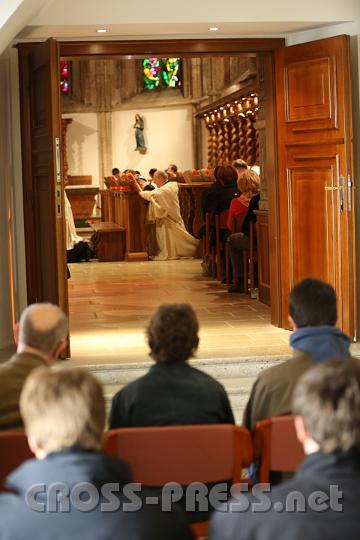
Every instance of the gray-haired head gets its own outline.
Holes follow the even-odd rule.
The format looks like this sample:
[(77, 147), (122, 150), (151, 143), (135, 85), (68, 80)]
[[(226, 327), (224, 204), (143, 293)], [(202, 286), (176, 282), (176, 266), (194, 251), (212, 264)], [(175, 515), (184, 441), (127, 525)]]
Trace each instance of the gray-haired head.
[(57, 306), (50, 303), (37, 303), (28, 306), (22, 313), (19, 324), (18, 346), (27, 346), (37, 350), (50, 357), (58, 345), (66, 339), (68, 334), (68, 319), (62, 310)]
[(154, 174), (153, 181), (156, 183), (158, 187), (160, 187), (166, 183), (168, 179), (168, 176), (165, 171), (161, 170), (157, 170)]

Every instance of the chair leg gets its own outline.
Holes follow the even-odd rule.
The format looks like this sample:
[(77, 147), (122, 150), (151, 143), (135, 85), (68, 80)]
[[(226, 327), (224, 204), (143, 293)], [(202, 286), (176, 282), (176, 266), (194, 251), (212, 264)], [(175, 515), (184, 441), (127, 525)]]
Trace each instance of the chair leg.
[(226, 281), (226, 285), (229, 286), (230, 284), (230, 260), (229, 247), (228, 242), (226, 242), (225, 247), (225, 263)]
[(215, 251), (213, 247), (210, 249), (211, 263), (211, 273), (212, 277), (216, 277), (216, 273), (215, 256)]
[(245, 249), (243, 252), (243, 283), (244, 293), (247, 294), (248, 294), (248, 253)]
[(250, 257), (249, 262), (249, 267), (250, 285), (250, 292), (255, 288), (254, 273), (254, 259)]

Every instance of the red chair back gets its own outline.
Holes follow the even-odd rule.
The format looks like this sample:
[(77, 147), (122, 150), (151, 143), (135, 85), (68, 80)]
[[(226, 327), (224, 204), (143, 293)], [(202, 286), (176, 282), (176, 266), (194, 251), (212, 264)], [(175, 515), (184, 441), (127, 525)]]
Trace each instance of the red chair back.
[(240, 481), (242, 468), (249, 466), (253, 457), (251, 437), (248, 431), (244, 428), (232, 425), (198, 425), (194, 426), (180, 426), (116, 429), (105, 433), (105, 452), (128, 462), (133, 472), (135, 482), (140, 482), (147, 486), (160, 486), (170, 482), (176, 482), (185, 485), (195, 482), (209, 483), (231, 479), (235, 482)]
[(23, 432), (12, 432), (0, 432), (0, 491), (4, 491), (5, 489), (4, 483), (7, 476), (23, 462), (34, 457), (28, 445), (27, 438)]
[(296, 434), (293, 416), (285, 416), (281, 417), (274, 417), (258, 422), (255, 427), (253, 439), (254, 445), (254, 453), (255, 459), (260, 459), (259, 478), (260, 482), (269, 482), (270, 475), (270, 471), (291, 472), (295, 472), (305, 456), (303, 448), (301, 444), (298, 440)]
[[(197, 425), (193, 426), (179, 426), (117, 429), (105, 433), (104, 451), (111, 455), (122, 459), (128, 462), (132, 470), (135, 482), (139, 482), (148, 487), (158, 487), (170, 482), (176, 482), (182, 485), (188, 485), (193, 482), (214, 483), (230, 479), (234, 483), (240, 482), (242, 469), (249, 466), (253, 460), (253, 453), (251, 436), (247, 429), (232, 425)], [(208, 521), (191, 524), (193, 532), (197, 538), (207, 537)]]

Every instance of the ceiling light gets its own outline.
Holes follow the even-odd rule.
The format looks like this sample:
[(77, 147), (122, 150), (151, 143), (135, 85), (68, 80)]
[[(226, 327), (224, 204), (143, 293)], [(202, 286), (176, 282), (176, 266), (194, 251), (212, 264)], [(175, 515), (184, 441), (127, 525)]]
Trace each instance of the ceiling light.
[(98, 33), (105, 33), (109, 30), (106, 29), (100, 28), (95, 31)]
[(210, 31), (214, 31), (214, 32), (219, 30), (219, 27), (213, 26), (215, 27), (210, 27), (209, 29)]

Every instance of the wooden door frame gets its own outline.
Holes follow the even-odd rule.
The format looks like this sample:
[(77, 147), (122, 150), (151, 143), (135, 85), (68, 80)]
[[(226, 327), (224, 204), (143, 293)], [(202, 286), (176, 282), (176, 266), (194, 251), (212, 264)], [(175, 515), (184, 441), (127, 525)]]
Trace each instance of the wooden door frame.
[[(282, 322), (281, 299), (282, 295), (281, 290), (279, 227), (279, 204), (277, 174), (276, 130), (274, 53), (276, 49), (285, 47), (285, 39), (278, 38), (200, 39), (183, 39), (104, 41), (59, 41), (60, 51), (60, 57), (70, 59), (86, 58), (133, 57), (142, 57), (152, 55), (177, 55), (183, 57), (229, 56), (247, 53), (256, 53), (262, 57), (263, 73), (266, 98), (265, 110), (266, 132), (266, 152), (265, 167), (268, 184), (269, 202), (269, 233), (271, 304), (271, 323), (276, 326), (281, 326)], [(21, 45), (30, 49), (36, 46), (35, 42)], [(25, 237), (29, 234), (25, 229)]]

